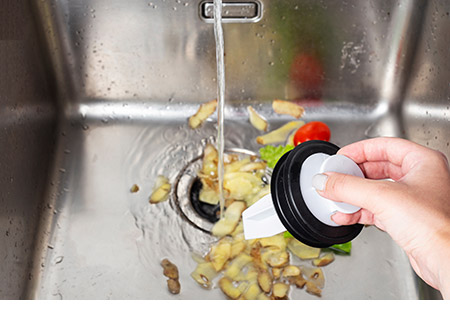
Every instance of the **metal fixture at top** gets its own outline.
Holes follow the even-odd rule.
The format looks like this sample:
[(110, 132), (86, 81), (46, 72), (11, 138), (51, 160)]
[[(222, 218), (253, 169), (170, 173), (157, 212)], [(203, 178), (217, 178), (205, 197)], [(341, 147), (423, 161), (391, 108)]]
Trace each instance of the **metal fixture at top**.
[[(262, 4), (258, 1), (249, 1), (245, 2), (223, 2), (222, 23), (251, 23), (258, 22), (262, 17)], [(205, 1), (200, 3), (199, 10), (200, 8), (200, 16), (202, 20), (209, 23), (213, 23), (214, 19), (214, 5), (213, 1)]]

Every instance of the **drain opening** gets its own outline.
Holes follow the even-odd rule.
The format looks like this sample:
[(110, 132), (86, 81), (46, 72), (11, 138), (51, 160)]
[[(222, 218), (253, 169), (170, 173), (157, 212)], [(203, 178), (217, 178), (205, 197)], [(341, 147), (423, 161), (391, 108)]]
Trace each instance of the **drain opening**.
[[(200, 201), (199, 196), (202, 186), (201, 182), (197, 175), (202, 166), (202, 162), (203, 156), (199, 156), (187, 164), (180, 172), (175, 181), (174, 187), (174, 191), (172, 195), (172, 201), (178, 213), (180, 214), (196, 227), (205, 232), (210, 233), (215, 222), (219, 221), (219, 204), (215, 205), (211, 205)], [(225, 149), (225, 153), (230, 154), (236, 154), (240, 157), (249, 156), (258, 156), (258, 154), (249, 150), (238, 148)], [(262, 180), (267, 183), (267, 179)]]
[(203, 185), (200, 179), (198, 178), (194, 180), (189, 192), (191, 204), (193, 208), (199, 215), (201, 217), (213, 223), (217, 222), (219, 219), (220, 204), (213, 205), (203, 202), (199, 200), (199, 196)]

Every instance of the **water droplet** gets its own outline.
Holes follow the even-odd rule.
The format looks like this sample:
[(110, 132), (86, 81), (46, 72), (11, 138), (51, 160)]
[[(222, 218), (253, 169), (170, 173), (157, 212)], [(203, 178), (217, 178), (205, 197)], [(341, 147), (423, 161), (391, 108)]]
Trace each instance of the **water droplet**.
[(56, 256), (55, 263), (56, 264), (58, 264), (62, 262), (64, 258), (63, 256), (58, 256), (57, 258)]

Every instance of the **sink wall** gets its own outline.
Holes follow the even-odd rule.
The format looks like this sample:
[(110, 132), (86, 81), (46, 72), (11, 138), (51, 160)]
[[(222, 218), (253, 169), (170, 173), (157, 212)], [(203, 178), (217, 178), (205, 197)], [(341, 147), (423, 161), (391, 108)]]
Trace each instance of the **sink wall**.
[(26, 1), (1, 1), (0, 22), (0, 168), (0, 297), (4, 299), (16, 299), (24, 296), (26, 284), (32, 279), (31, 270), (31, 259), (34, 249), (34, 241), (41, 212), (46, 205), (45, 192), (48, 185), (48, 172), (54, 151), (56, 120), (56, 111), (53, 95), (54, 89), (51, 85), (49, 66), (45, 64), (37, 31), (33, 12)]

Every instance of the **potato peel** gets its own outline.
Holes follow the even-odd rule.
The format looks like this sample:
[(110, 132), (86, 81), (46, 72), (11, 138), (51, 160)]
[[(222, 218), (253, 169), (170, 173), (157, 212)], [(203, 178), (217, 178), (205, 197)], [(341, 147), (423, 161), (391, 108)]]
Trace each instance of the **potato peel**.
[(196, 269), (191, 273), (191, 277), (204, 288), (210, 289), (212, 285), (212, 281), (217, 275), (217, 273), (212, 263), (210, 262), (205, 262), (197, 265)]
[(179, 280), (177, 279), (168, 279), (167, 282), (168, 289), (170, 293), (175, 294), (179, 294), (181, 290), (181, 286)]
[(163, 267), (163, 274), (167, 277), (171, 279), (178, 279), (179, 275), (178, 269), (175, 264), (174, 264), (167, 259), (163, 259), (161, 262), (161, 266)]
[(251, 257), (245, 253), (241, 253), (241, 254), (231, 261), (224, 273), (225, 275), (226, 276), (232, 279), (233, 279), (241, 272), (242, 268), (252, 261)]
[(219, 280), (219, 286), (223, 293), (231, 299), (235, 299), (234, 300), (238, 299), (241, 295), (242, 294), (240, 290), (234, 286), (232, 282), (229, 278), (225, 277), (224, 277)]
[(232, 233), (238, 224), (241, 217), (242, 212), (245, 210), (246, 206), (244, 202), (240, 201), (235, 201), (225, 210), (224, 215), (212, 228), (212, 234), (218, 237), (222, 237)]
[(286, 240), (287, 240), (283, 235), (282, 233), (273, 236), (259, 239), (259, 241), (262, 247), (275, 247), (282, 251), (286, 249)]
[(289, 261), (289, 255), (286, 251), (276, 250), (269, 250), (264, 252), (261, 256), (263, 261), (267, 263), (269, 266), (274, 267), (282, 267), (286, 265)]
[(268, 122), (267, 121), (264, 117), (257, 113), (255, 109), (251, 106), (248, 106), (247, 108), (249, 116), (249, 120), (252, 125), (252, 126), (261, 131), (267, 131), (268, 126)]
[(286, 284), (282, 282), (278, 282), (273, 284), (273, 290), (272, 294), (275, 299), (285, 299), (287, 296), (288, 291), (289, 293), (289, 285)]
[(320, 267), (325, 266), (333, 262), (335, 258), (333, 253), (330, 252), (318, 258), (313, 260), (313, 265)]
[(149, 202), (152, 204), (156, 204), (157, 203), (162, 202), (168, 199), (170, 191), (171, 191), (171, 184), (169, 183), (167, 178), (161, 175), (159, 176), (158, 176), (155, 183), (154, 190), (150, 196)]
[(261, 290), (259, 286), (256, 282), (252, 282), (248, 287), (243, 296), (244, 296), (245, 299), (250, 300), (255, 300), (261, 294)]
[(257, 280), (260, 287), (265, 293), (269, 293), (271, 291), (272, 287), (272, 282), (273, 280), (270, 274), (267, 270), (261, 270), (258, 272), (258, 276)]
[(307, 278), (308, 281), (314, 283), (317, 287), (322, 288), (324, 287), (325, 282), (325, 278), (322, 269), (318, 267), (312, 267), (302, 266), (301, 268), (302, 272)]
[(231, 246), (230, 242), (220, 241), (217, 245), (212, 247), (210, 252), (209, 254), (209, 258), (214, 267), (216, 271), (220, 271), (231, 256)]
[(217, 107), (217, 100), (212, 100), (212, 101), (202, 104), (194, 115), (190, 117), (188, 122), (190, 127), (193, 129), (195, 129), (202, 125), (205, 120), (214, 113)]
[(277, 129), (270, 132), (264, 135), (256, 137), (256, 142), (263, 145), (272, 144), (284, 143), (291, 132), (298, 129), (299, 128), (304, 125), (304, 121), (291, 121)]
[(297, 119), (301, 117), (304, 113), (304, 108), (292, 102), (281, 100), (276, 100), (273, 100), (272, 107), (275, 112), (279, 114), (283, 114), (290, 115)]
[(287, 248), (295, 255), (301, 259), (305, 260), (308, 259), (314, 259), (319, 257), (321, 251), (320, 248), (315, 248), (308, 246), (293, 238), (291, 238), (287, 244)]
[[(225, 160), (225, 205), (226, 209), (222, 218), (213, 226), (212, 234), (220, 238), (218, 242), (211, 246), (209, 252), (206, 256), (194, 255), (194, 259), (198, 264), (196, 269), (191, 274), (192, 278), (204, 288), (209, 289), (213, 286), (212, 281), (220, 273), (223, 277), (217, 282), (220, 288), (228, 298), (244, 300), (251, 299), (265, 300), (272, 299), (288, 299), (289, 287), (306, 288), (306, 292), (320, 297), (324, 286), (324, 276), (321, 268), (304, 266), (299, 267), (290, 264), (290, 253), (304, 260), (312, 260), (313, 265), (322, 266), (332, 262), (335, 256), (330, 252), (320, 256), (321, 250), (307, 246), (295, 239), (287, 239), (281, 234), (266, 238), (245, 240), (241, 216), (244, 209), (263, 196), (270, 192), (270, 186), (263, 183), (261, 179), (265, 172), (266, 163), (259, 161), (257, 157), (248, 157), (241, 160), (238, 156), (228, 155)], [(203, 187), (206, 192), (217, 193), (217, 151), (213, 145), (206, 145), (203, 157), (203, 166), (198, 175), (202, 181)], [(177, 291), (176, 283), (171, 290)]]
[(313, 282), (307, 281), (306, 282), (306, 291), (311, 294), (316, 296), (321, 297), (322, 290), (316, 286)]
[(301, 289), (304, 288), (305, 285), (307, 281), (305, 280), (301, 274), (299, 275), (294, 277), (290, 277), (288, 278), (290, 283), (296, 285), (296, 287)]
[(296, 266), (292, 265), (288, 265), (283, 269), (282, 274), (283, 277), (293, 277), (297, 276), (301, 274), (300, 268)]

